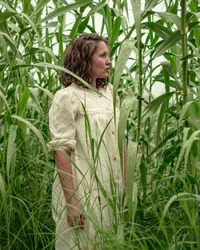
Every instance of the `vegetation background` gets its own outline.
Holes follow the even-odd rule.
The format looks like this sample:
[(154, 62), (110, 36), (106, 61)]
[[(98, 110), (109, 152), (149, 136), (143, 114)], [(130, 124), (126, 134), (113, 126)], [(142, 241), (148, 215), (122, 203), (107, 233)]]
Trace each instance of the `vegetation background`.
[[(55, 238), (54, 223), (51, 217), (51, 186), (53, 181), (54, 161), (53, 154), (47, 150), (46, 144), (50, 138), (48, 128), (48, 111), (54, 93), (61, 88), (59, 80), (59, 72), (62, 68), (62, 56), (72, 40), (81, 32), (98, 32), (109, 39), (113, 68), (110, 80), (114, 87), (114, 103), (118, 94), (121, 101), (121, 114), (119, 124), (119, 150), (123, 160), (122, 143), (125, 138), (128, 157), (127, 201), (121, 204), (122, 214), (110, 231), (99, 231), (100, 240), (93, 239), (94, 248), (99, 249), (200, 249), (200, 88), (200, 31), (199, 27), (200, 9), (200, 2), (196, 0), (146, 0), (142, 9), (140, 0), (119, 0), (107, 1), (79, 0), (71, 2), (64, 0), (0, 0), (0, 125), (1, 129), (0, 140), (0, 249), (54, 249)], [(164, 86), (164, 93), (155, 98), (152, 91), (155, 86)], [(161, 12), (154, 8), (161, 3), (163, 7)], [(98, 15), (100, 22), (97, 27), (96, 19)], [(134, 22), (130, 16), (130, 9), (134, 17)], [(125, 129), (127, 133), (123, 139)], [(74, 16), (74, 21), (69, 17)]]

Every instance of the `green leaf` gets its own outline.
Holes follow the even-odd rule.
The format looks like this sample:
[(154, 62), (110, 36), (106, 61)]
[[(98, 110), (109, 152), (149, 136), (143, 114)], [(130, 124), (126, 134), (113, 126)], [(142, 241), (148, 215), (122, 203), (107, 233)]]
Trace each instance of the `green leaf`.
[(162, 148), (168, 140), (174, 137), (178, 134), (182, 132), (182, 127), (177, 127), (179, 128), (174, 130), (169, 134), (157, 145), (156, 146), (152, 151), (151, 153), (152, 155), (160, 149), (162, 149)]
[(200, 82), (200, 69), (198, 68), (194, 69), (193, 70), (197, 77), (199, 82)]
[(174, 33), (171, 30), (162, 25), (158, 23), (150, 22), (145, 22), (141, 24), (146, 26), (154, 32), (160, 37), (164, 39), (165, 39), (172, 35)]
[(10, 37), (9, 33), (0, 32), (0, 33), (4, 38), (6, 41), (11, 47), (13, 51), (13, 52), (17, 51), (17, 49), (15, 41)]
[(174, 72), (174, 70), (170, 62), (168, 61), (163, 61), (165, 62), (161, 62), (161, 64), (164, 70), (171, 76), (175, 79), (176, 88), (179, 90), (182, 90), (181, 82), (180, 81), (176, 76)]
[(26, 120), (25, 119), (21, 117), (16, 115), (12, 115), (11, 117), (18, 120), (19, 121), (25, 124), (29, 128), (33, 131), (38, 138), (42, 145), (46, 159), (47, 162), (48, 160), (48, 153), (46, 144), (42, 135), (38, 129), (33, 125), (32, 125), (30, 121)]
[(185, 173), (189, 170), (187, 169), (189, 165), (188, 162), (190, 153), (192, 146), (195, 141), (200, 141), (199, 134), (200, 136), (200, 130), (198, 130), (192, 133), (190, 137), (187, 140), (188, 131), (189, 133), (189, 128), (185, 128), (184, 131), (185, 134), (183, 144), (180, 152), (178, 158), (176, 166), (176, 172), (183, 158), (184, 160), (184, 169)]
[(126, 97), (123, 102), (120, 109), (120, 116), (118, 126), (118, 145), (120, 156), (121, 162), (121, 166), (123, 166), (123, 143), (125, 130), (128, 117), (131, 110), (132, 107), (133, 109), (134, 97), (132, 96), (128, 96), (130, 97)]
[[(109, 37), (113, 36), (112, 35), (112, 26), (111, 21), (112, 23), (111, 12), (110, 8), (107, 3), (104, 7), (104, 11), (103, 15), (104, 19), (103, 17), (103, 23), (107, 24), (106, 25), (108, 36)], [(103, 26), (102, 28), (102, 33), (103, 31)]]
[(91, 10), (89, 12), (82, 22), (80, 23), (78, 28), (78, 32), (81, 33), (84, 31), (88, 24), (90, 17), (96, 13), (102, 8), (103, 8), (106, 3), (106, 0), (102, 0), (104, 1), (101, 1), (94, 6), (94, 7), (92, 6)]
[(7, 199), (6, 190), (6, 186), (5, 182), (1, 173), (0, 174), (0, 193), (2, 198), (1, 201), (5, 215), (5, 219), (7, 228), (8, 231), (9, 228), (8, 213), (9, 209), (8, 211)]
[(140, 169), (141, 181), (143, 192), (143, 198), (146, 199), (146, 194), (147, 178), (147, 171), (146, 167), (144, 154), (142, 154), (140, 165)]
[(8, 141), (7, 152), (7, 153), (6, 170), (8, 179), (12, 178), (11, 173), (14, 173), (14, 169), (10, 170), (11, 164), (14, 168), (15, 165), (13, 161), (12, 161), (14, 153), (15, 155), (16, 149), (15, 142), (18, 126), (14, 125), (11, 125), (9, 131)]
[(121, 17), (118, 16), (115, 20), (112, 28), (112, 34), (111, 36), (109, 46), (110, 44), (110, 51), (112, 52), (113, 47), (114, 43), (119, 36), (119, 34), (121, 23)]
[(50, 0), (38, 0), (34, 14), (35, 15), (40, 11), (47, 5)]
[(200, 19), (200, 12), (193, 12), (193, 13), (196, 17)]
[(157, 125), (157, 144), (159, 143), (161, 128), (162, 128), (162, 124), (166, 108), (167, 108), (167, 100), (166, 100), (162, 103), (160, 111), (158, 118)]
[(29, 8), (33, 7), (31, 5), (31, 0), (22, 0), (23, 8), (23, 12), (27, 14), (28, 16), (29, 14), (31, 9)]
[(195, 101), (190, 101), (188, 102), (184, 105), (182, 110), (181, 111), (179, 121), (180, 123), (182, 121), (185, 115), (189, 108), (194, 102)]
[(175, 14), (168, 12), (156, 12), (164, 21), (175, 24), (180, 31), (181, 29), (181, 18)]
[(22, 114), (25, 108), (28, 101), (28, 99), (30, 95), (30, 91), (28, 87), (26, 88), (25, 89), (22, 96), (19, 101), (18, 104), (17, 110), (17, 114), (20, 115)]
[(168, 61), (163, 61), (165, 62), (161, 62), (161, 64), (164, 70), (170, 74), (170, 76), (173, 76), (174, 78), (174, 71), (172, 67), (170, 62)]
[(45, 52), (49, 54), (53, 60), (55, 64), (58, 63), (58, 60), (57, 60), (55, 55), (51, 49), (47, 47), (40, 47), (40, 46), (36, 48), (32, 47), (31, 47), (29, 51), (30, 55), (32, 55), (36, 53), (43, 52)]
[(138, 144), (135, 142), (130, 141), (128, 144), (127, 151), (127, 199), (128, 207), (129, 219), (133, 221), (135, 216), (137, 205), (137, 186), (135, 180), (136, 158), (137, 160), (137, 150)]
[(121, 76), (126, 65), (127, 61), (128, 60), (132, 50), (137, 50), (134, 45), (134, 42), (130, 40), (125, 40), (122, 44), (119, 53), (118, 58), (116, 64), (114, 73), (113, 78), (113, 98), (114, 108), (116, 105), (116, 100), (117, 92)]
[(0, 32), (0, 46), (2, 53), (3, 58), (7, 59), (5, 60), (5, 64), (10, 63), (10, 58), (8, 54), (7, 48), (7, 44), (2, 34)]
[(189, 116), (189, 118), (187, 120), (191, 127), (192, 126), (196, 128), (196, 129), (200, 130), (200, 119), (196, 117)]
[(13, 6), (9, 6), (6, 2), (2, 1), (0, 1), (0, 5), (5, 8), (10, 12), (15, 12), (17, 11), (13, 8), (11, 7)]
[(49, 68), (54, 69), (59, 71), (63, 71), (71, 75), (80, 81), (86, 86), (90, 89), (97, 93), (97, 94), (101, 95), (98, 91), (85, 81), (81, 78), (69, 70), (65, 68), (60, 66), (47, 63), (35, 63), (37, 64), (26, 65), (28, 64), (18, 65), (15, 66), (11, 69), (13, 70), (20, 69), (18, 68), (31, 67), (36, 67)]
[(40, 104), (39, 97), (41, 98), (38, 93), (38, 91), (39, 93), (38, 88), (35, 88), (29, 87), (30, 93), (30, 99), (29, 97), (28, 105), (31, 105), (35, 110), (39, 110), (37, 111), (42, 113), (43, 111)]
[(181, 39), (181, 33), (179, 30), (175, 32), (163, 41), (156, 51), (154, 55), (154, 59), (155, 58), (162, 55), (165, 51), (176, 45)]
[(2, 12), (4, 13), (0, 13), (0, 23), (3, 23), (4, 22), (9, 18), (17, 14), (15, 13), (17, 12)]
[(0, 91), (0, 96), (4, 102), (10, 112), (10, 108), (8, 103), (7, 100), (6, 96)]
[(161, 0), (148, 0), (144, 2), (146, 3), (145, 4), (144, 13), (143, 11), (142, 15), (143, 17), (146, 13), (148, 11), (155, 7), (160, 1)]
[(148, 104), (147, 108), (144, 110), (144, 114), (143, 116), (144, 118), (147, 114), (150, 115), (156, 113), (160, 105), (165, 101), (170, 99), (175, 93), (176, 92), (169, 92), (171, 93), (164, 94), (158, 97)]
[(81, 33), (84, 31), (88, 24), (90, 16), (88, 16), (79, 24), (78, 28), (78, 32)]
[(131, 0), (131, 3), (133, 11), (134, 18), (135, 22), (135, 26), (137, 35), (137, 39), (138, 47), (140, 47), (141, 37), (141, 0)]
[(38, 85), (36, 86), (42, 91), (52, 100), (54, 96), (53, 95), (47, 88), (44, 88)]
[(89, 0), (79, 0), (72, 4), (70, 4), (64, 7), (61, 7), (57, 9), (49, 14), (38, 23), (46, 22), (54, 18), (62, 15), (65, 14), (65, 13), (75, 9), (86, 5), (92, 2)]
[(184, 196), (184, 200), (185, 200), (189, 199), (187, 197), (187, 195), (190, 199), (191, 197), (195, 199), (196, 199), (199, 204), (200, 199), (200, 195), (198, 195), (190, 193), (179, 193), (177, 194), (172, 196), (169, 200), (165, 206), (165, 208), (164, 208), (160, 222), (160, 225), (163, 224), (163, 221), (169, 209), (169, 208), (173, 202), (180, 198), (183, 198)]
[(36, 34), (37, 34), (40, 45), (42, 44), (42, 40), (37, 28), (35, 24), (30, 17), (26, 14), (25, 13), (21, 13), (22, 18), (25, 18), (31, 26)]
[(102, 1), (98, 1), (100, 2), (98, 3), (93, 7), (91, 9), (87, 16), (89, 16), (93, 15), (103, 8), (106, 4), (107, 0), (100, 0)]
[(79, 17), (77, 17), (75, 22), (74, 23), (73, 28), (72, 26), (71, 30), (69, 34), (69, 38), (71, 39), (74, 39), (75, 38), (77, 34), (77, 30), (81, 21), (81, 18)]

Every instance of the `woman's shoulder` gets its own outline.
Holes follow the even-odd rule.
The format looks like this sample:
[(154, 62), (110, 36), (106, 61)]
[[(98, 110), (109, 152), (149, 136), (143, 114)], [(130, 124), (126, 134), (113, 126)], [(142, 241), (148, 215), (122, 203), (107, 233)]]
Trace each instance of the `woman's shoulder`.
[(76, 91), (72, 85), (69, 86), (64, 88), (62, 88), (57, 91), (56, 92), (53, 98), (53, 103), (61, 102), (66, 103), (72, 102), (73, 103), (78, 101), (77, 98), (77, 96)]
[(76, 92), (76, 86), (73, 85), (75, 84), (71, 84), (70, 86), (62, 88), (57, 91), (56, 92), (54, 96), (55, 97), (70, 96), (74, 96)]

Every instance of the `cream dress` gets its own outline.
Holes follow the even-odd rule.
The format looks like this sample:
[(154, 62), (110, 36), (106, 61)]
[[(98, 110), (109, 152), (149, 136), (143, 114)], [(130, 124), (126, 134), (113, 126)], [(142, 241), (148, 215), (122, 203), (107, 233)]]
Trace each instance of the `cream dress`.
[[(55, 180), (53, 184), (52, 201), (53, 217), (56, 223), (56, 250), (67, 249), (87, 249), (92, 248), (92, 244), (89, 240), (97, 236), (97, 231), (107, 229), (112, 225), (114, 216), (117, 211), (116, 201), (117, 201), (122, 192), (122, 178), (119, 154), (117, 144), (117, 136), (116, 125), (114, 121), (113, 102), (112, 85), (110, 84), (106, 87), (99, 90), (100, 95), (89, 89), (83, 88), (73, 83), (69, 87), (59, 90), (55, 95), (49, 113), (49, 123), (52, 139), (47, 145), (54, 150), (73, 150), (71, 158), (72, 162), (72, 172), (74, 184), (78, 196), (83, 207), (86, 218), (86, 225), (84, 230), (77, 228), (70, 227), (67, 221), (67, 205), (59, 178), (55, 170)], [(118, 107), (117, 109), (116, 116), (118, 121)]]

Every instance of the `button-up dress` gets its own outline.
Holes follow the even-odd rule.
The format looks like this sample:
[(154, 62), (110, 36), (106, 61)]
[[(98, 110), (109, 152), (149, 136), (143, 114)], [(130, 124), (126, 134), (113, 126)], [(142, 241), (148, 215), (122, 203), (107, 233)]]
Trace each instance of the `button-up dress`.
[(49, 113), (49, 126), (52, 139), (47, 145), (54, 150), (68, 150), (72, 151), (71, 158), (73, 181), (78, 198), (83, 207), (86, 218), (86, 225), (84, 230), (77, 229), (69, 226), (67, 222), (67, 204), (59, 178), (55, 170), (55, 180), (53, 184), (52, 201), (53, 217), (56, 223), (56, 249), (88, 249), (92, 247), (92, 243), (90, 243), (90, 239), (96, 235), (98, 230), (103, 228), (107, 230), (112, 224), (117, 211), (118, 199), (121, 194), (122, 186), (122, 174), (117, 143), (117, 134), (118, 106), (116, 110), (116, 119), (114, 119), (112, 86), (110, 83), (107, 87), (99, 89), (99, 94), (89, 89), (80, 87), (73, 82), (69, 87), (59, 90), (55, 95)]

